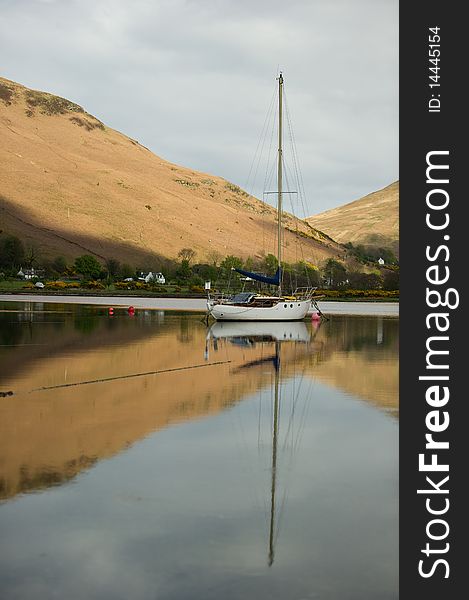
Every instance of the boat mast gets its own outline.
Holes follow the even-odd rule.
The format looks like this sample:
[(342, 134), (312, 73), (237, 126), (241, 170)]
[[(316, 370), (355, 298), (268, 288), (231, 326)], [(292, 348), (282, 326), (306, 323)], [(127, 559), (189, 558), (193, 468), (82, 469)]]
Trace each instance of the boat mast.
[(277, 175), (278, 203), (278, 245), (277, 252), (278, 266), (280, 269), (280, 279), (278, 289), (278, 295), (281, 296), (282, 288), (281, 266), (282, 240), (282, 157), (282, 128), (283, 82), (283, 76), (281, 72), (278, 79), (279, 83), (279, 103), (278, 107), (279, 113), (278, 142), (278, 171)]
[(279, 390), (280, 368), (280, 344), (277, 340), (275, 343), (276, 349), (275, 376), (275, 391), (274, 404), (272, 442), (271, 485), (271, 506), (270, 517), (269, 540), (269, 552), (268, 563), (269, 567), (273, 565), (275, 554), (274, 542), (275, 534), (275, 516), (276, 504), (275, 500), (277, 473), (277, 456), (278, 434), (279, 408)]

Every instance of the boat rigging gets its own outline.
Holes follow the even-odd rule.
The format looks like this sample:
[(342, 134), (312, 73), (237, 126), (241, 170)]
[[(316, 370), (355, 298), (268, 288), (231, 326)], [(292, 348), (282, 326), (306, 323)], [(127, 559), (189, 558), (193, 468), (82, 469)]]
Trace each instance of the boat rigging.
[(282, 275), (283, 209), (283, 89), (284, 83), (283, 74), (280, 72), (278, 79), (278, 137), (277, 170), (277, 251), (276, 256), (278, 268), (273, 276), (251, 272), (240, 268), (234, 268), (235, 271), (250, 279), (277, 287), (277, 295), (264, 295), (257, 293), (244, 292), (226, 297), (222, 295), (211, 295), (208, 287), (207, 311), (209, 315), (219, 321), (295, 321), (304, 319), (312, 305), (321, 314), (317, 305), (318, 297), (313, 296), (316, 288), (312, 287), (297, 288), (291, 296), (284, 295), (282, 287)]

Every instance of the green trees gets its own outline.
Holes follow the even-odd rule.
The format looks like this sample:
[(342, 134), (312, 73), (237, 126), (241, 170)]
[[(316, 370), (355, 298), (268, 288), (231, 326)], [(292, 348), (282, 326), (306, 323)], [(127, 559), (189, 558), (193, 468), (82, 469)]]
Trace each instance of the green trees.
[(399, 270), (386, 270), (384, 274), (383, 281), (383, 288), (386, 290), (399, 290)]
[(190, 262), (196, 257), (196, 253), (193, 249), (189, 248), (184, 248), (179, 251), (178, 256), (181, 260), (180, 266), (177, 269), (175, 274), (180, 283), (187, 282), (192, 276), (192, 270), (190, 266)]
[(358, 271), (349, 271), (348, 274), (349, 286), (351, 289), (364, 290), (369, 290), (378, 289), (382, 287), (383, 279), (379, 274), (375, 273), (366, 273)]
[(109, 278), (113, 278), (117, 276), (119, 274), (120, 270), (120, 262), (117, 260), (113, 258), (106, 260), (106, 268), (108, 275)]
[(334, 259), (328, 259), (325, 264), (323, 271), (323, 275), (325, 279), (327, 285), (332, 288), (336, 288), (346, 282), (346, 269), (343, 264)]
[(292, 265), (292, 272), (291, 276), (295, 283), (295, 287), (306, 287), (313, 286), (318, 287), (321, 285), (320, 274), (319, 270), (314, 266), (310, 263), (305, 261), (300, 261)]
[(380, 257), (389, 265), (394, 265), (398, 264), (398, 260), (392, 250), (386, 247), (369, 245), (357, 244), (356, 246), (351, 242), (349, 242), (344, 245), (349, 251), (351, 255), (355, 256), (360, 262), (377, 262)]
[(181, 282), (186, 281), (190, 278), (192, 274), (192, 270), (190, 267), (189, 260), (185, 259), (182, 259), (181, 263), (177, 270), (176, 271), (176, 276)]
[(211, 281), (215, 281), (218, 276), (218, 268), (212, 264), (204, 263), (201, 264), (197, 264), (192, 267), (192, 272), (198, 276), (204, 281), (210, 280)]
[[(337, 259), (331, 258), (317, 266), (303, 259), (294, 263), (282, 263), (283, 275), (283, 291), (287, 293), (299, 287), (312, 286), (337, 290), (378, 290), (393, 291), (399, 289), (399, 267), (391, 265), (382, 267), (376, 265), (371, 269), (367, 266), (363, 267), (355, 261), (349, 261), (347, 266)], [(158, 267), (163, 271), (168, 285), (172, 281), (185, 288), (193, 286), (203, 287), (203, 282), (210, 280), (213, 287), (222, 290), (229, 287), (233, 291), (247, 286), (247, 289), (267, 291), (269, 289), (257, 282), (251, 282), (234, 271), (239, 268), (251, 271), (273, 275), (277, 268), (277, 260), (273, 254), (262, 257), (249, 258), (244, 261), (241, 257), (233, 255), (225, 256), (217, 268), (211, 261), (192, 264), (196, 252), (186, 247), (179, 254), (179, 260), (168, 260), (164, 263), (158, 263)], [(63, 256), (58, 256), (52, 261), (44, 260), (39, 266), (46, 271), (46, 275), (53, 278), (78, 274), (86, 281), (108, 278), (108, 286), (115, 280), (135, 277), (135, 270), (131, 265), (121, 264), (115, 259), (107, 259), (105, 268), (93, 255), (82, 255), (76, 259), (71, 267)], [(15, 277), (20, 267), (27, 268), (27, 253), (20, 239), (14, 236), (2, 235), (0, 239), (0, 270), (7, 278)], [(155, 267), (150, 269), (155, 272)]]
[(263, 264), (263, 268), (264, 268), (267, 275), (274, 275), (278, 267), (278, 260), (276, 256), (270, 253), (264, 258)]
[(0, 237), (0, 267), (7, 269), (19, 269), (25, 260), (25, 249), (23, 243), (17, 236), (9, 235), (2, 239)]
[(91, 255), (82, 255), (75, 260), (74, 267), (76, 272), (82, 275), (87, 279), (95, 279), (99, 278), (102, 270), (101, 265), (95, 257)]
[(237, 268), (241, 268), (243, 267), (243, 263), (242, 259), (233, 255), (229, 255), (225, 257), (225, 259), (220, 263), (220, 267), (226, 271), (231, 271), (229, 270)]

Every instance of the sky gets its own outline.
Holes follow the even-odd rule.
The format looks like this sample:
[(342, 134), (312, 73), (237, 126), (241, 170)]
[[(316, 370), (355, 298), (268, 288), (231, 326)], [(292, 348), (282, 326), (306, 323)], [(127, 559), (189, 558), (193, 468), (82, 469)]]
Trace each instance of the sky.
[(398, 179), (398, 0), (167, 0), (0, 0), (0, 75), (24, 85), (68, 98), (113, 128), (139, 141), (160, 157), (183, 166), (222, 177), (259, 196), (266, 170), (253, 182), (253, 162), (280, 68), (285, 78), (285, 89), (305, 195), (298, 217), (309, 216), (339, 206), (381, 188)]

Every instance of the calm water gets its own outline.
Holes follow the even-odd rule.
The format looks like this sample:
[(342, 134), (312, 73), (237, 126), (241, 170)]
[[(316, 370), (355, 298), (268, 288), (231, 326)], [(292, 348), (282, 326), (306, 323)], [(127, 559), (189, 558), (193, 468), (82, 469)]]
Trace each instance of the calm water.
[(276, 324), (216, 324), (208, 331), (200, 315), (140, 310), (131, 318), (123, 308), (110, 317), (105, 307), (15, 303), (0, 303), (0, 598), (5, 599), (178, 599), (381, 600), (398, 598), (398, 319), (335, 316), (315, 330), (310, 323)]

